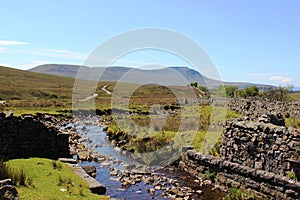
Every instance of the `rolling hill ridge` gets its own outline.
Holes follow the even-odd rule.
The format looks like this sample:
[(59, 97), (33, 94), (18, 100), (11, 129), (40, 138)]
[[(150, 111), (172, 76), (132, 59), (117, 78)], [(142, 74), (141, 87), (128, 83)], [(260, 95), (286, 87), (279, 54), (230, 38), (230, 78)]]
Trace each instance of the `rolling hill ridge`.
[(258, 84), (243, 82), (224, 82), (217, 80), (212, 79), (205, 76), (194, 70), (187, 67), (168, 67), (160, 69), (146, 70), (128, 67), (110, 67), (106, 68), (102, 67), (88, 67), (77, 65), (52, 64), (48, 64), (44, 65), (41, 65), (31, 69), (28, 71), (49, 74), (68, 77), (75, 78), (77, 77), (77, 73), (80, 69), (80, 79), (107, 81), (116, 82), (125, 82), (142, 84), (157, 83), (163, 85), (184, 86), (192, 82), (196, 82), (200, 85), (206, 85), (211, 88), (217, 87), (221, 84), (237, 86), (240, 89), (254, 85), (256, 85), (262, 89), (270, 87), (270, 85)]

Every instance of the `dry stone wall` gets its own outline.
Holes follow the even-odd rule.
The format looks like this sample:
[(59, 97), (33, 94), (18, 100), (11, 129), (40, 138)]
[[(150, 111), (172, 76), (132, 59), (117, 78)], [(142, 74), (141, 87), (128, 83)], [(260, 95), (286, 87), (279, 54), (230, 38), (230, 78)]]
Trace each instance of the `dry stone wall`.
[(217, 173), (217, 177), (214, 181), (214, 185), (219, 185), (220, 188), (224, 190), (234, 187), (238, 187), (249, 193), (254, 195), (256, 199), (300, 199), (300, 183), (296, 181), (280, 175), (277, 173), (260, 170), (249, 167), (236, 163), (225, 160), (223, 158), (210, 156), (211, 155), (204, 155), (199, 152), (197, 152), (189, 149), (182, 157), (182, 161), (179, 162), (179, 167), (184, 170), (188, 172), (195, 177), (202, 179), (205, 175), (208, 168), (213, 171)]
[(48, 115), (40, 114), (33, 116), (29, 115), (21, 117), (16, 117), (12, 116), (6, 117), (4, 113), (0, 113), (0, 159), (22, 158), (35, 157), (43, 157), (47, 158), (56, 159), (60, 157), (70, 157), (69, 144), (69, 134), (61, 134), (56, 126), (52, 125), (57, 121), (54, 117)]
[[(220, 153), (221, 157), (215, 157), (208, 155), (204, 155), (199, 152), (193, 151), (187, 151), (182, 157), (182, 161), (178, 162), (180, 167), (191, 174), (196, 177), (204, 177), (208, 168), (218, 174), (218, 178), (215, 178), (215, 183), (225, 190), (232, 187), (238, 187), (249, 193), (254, 194), (257, 199), (300, 199), (300, 183), (296, 181), (300, 179), (300, 131), (291, 127), (285, 127), (283, 115), (272, 110), (267, 114), (261, 114), (258, 118), (254, 119), (247, 116), (241, 117), (237, 119), (227, 121), (223, 132)], [(292, 174), (296, 175), (296, 180), (287, 178)]]
[(268, 115), (263, 115), (256, 121), (250, 121), (249, 118), (245, 117), (235, 120), (227, 121), (222, 137), (221, 152), (221, 157), (226, 160), (259, 170), (265, 170), (271, 172), (275, 172), (279, 174), (286, 175), (289, 173), (297, 171), (297, 169), (293, 169), (295, 164), (300, 161), (300, 131), (291, 127), (288, 128), (284, 127), (284, 120), (280, 114), (272, 114)]
[(300, 118), (300, 102), (288, 102), (272, 101), (268, 99), (264, 98), (256, 97), (257, 98), (252, 97), (254, 98), (244, 99), (238, 98), (228, 99), (227, 102), (228, 108), (239, 113), (240, 113), (253, 119), (258, 119), (261, 115), (265, 114), (269, 114), (273, 112), (281, 113), (285, 117), (291, 117)]
[(291, 117), (300, 118), (300, 102), (287, 102), (273, 101), (265, 98), (259, 97), (252, 97), (247, 99), (239, 98), (219, 98), (215, 97), (211, 98), (202, 98), (198, 100), (201, 105), (210, 105), (223, 106), (227, 107), (231, 110), (240, 113), (245, 116), (247, 116), (252, 119), (258, 119), (261, 115), (265, 114), (269, 114), (273, 112), (281, 113), (285, 117)]

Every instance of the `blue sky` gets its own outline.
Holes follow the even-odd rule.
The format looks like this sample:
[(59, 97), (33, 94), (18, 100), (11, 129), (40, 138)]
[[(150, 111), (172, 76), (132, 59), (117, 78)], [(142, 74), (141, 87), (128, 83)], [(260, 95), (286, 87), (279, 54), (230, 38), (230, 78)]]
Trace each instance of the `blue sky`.
[[(1, 1), (0, 14), (0, 65), (23, 69), (28, 69), (40, 64), (55, 63), (83, 64), (86, 58), (98, 45), (117, 34), (134, 29), (148, 27), (154, 27), (170, 29), (181, 33), (189, 37), (204, 48), (215, 64), (223, 80), (228, 81), (242, 81), (280, 85), (292, 84), (299, 87), (300, 81), (300, 1), (294, 0), (281, 1), (277, 0), (252, 1), (214, 0), (209, 1), (193, 0), (186, 1), (168, 0), (129, 1), (113, 0), (108, 1), (96, 0), (79, 1), (73, 0), (27, 0), (21, 1), (13, 0)], [(114, 64), (119, 65), (136, 67), (142, 64), (154, 63), (166, 66), (179, 66), (188, 65), (185, 61), (175, 56), (157, 51), (142, 51), (124, 57)]]

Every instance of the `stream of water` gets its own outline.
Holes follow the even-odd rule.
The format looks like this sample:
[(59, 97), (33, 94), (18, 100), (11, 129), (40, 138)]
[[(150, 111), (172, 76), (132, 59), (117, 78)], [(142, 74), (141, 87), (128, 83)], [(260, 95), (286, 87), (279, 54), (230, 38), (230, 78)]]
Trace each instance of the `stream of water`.
[[(125, 152), (123, 152), (118, 148), (114, 147), (107, 138), (103, 128), (95, 124), (87, 123), (81, 123), (76, 125), (77, 131), (81, 134), (83, 138), (88, 138), (86, 144), (90, 149), (94, 150), (108, 158), (101, 162), (81, 162), (80, 165), (84, 166), (91, 165), (95, 166), (97, 170), (96, 176), (95, 178), (107, 188), (107, 195), (113, 198), (128, 199), (128, 200), (141, 199), (145, 200), (150, 199), (169, 199), (169, 196), (164, 196), (162, 190), (157, 190), (153, 184), (143, 182), (143, 181), (127, 187), (124, 187), (118, 179), (120, 177), (110, 175), (111, 169), (114, 168), (121, 172), (124, 172), (124, 167), (136, 162), (132, 158), (128, 157)], [(200, 187), (198, 183), (185, 172), (182, 171), (175, 167), (168, 167), (154, 172), (161, 177), (167, 177), (169, 182), (174, 179), (178, 183), (178, 187), (188, 186), (194, 190), (192, 191), (201, 191), (201, 193), (194, 192), (190, 199), (222, 199), (224, 194), (220, 195), (220, 192), (214, 191), (209, 187)], [(167, 182), (166, 187), (170, 187)], [(74, 127), (74, 124), (70, 125)]]

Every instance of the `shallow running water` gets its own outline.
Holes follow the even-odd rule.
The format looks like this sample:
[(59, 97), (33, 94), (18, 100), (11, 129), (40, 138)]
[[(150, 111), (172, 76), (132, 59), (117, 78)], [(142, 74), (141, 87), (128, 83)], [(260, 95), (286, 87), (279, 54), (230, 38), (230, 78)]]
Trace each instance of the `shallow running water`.
[[(122, 187), (121, 183), (117, 180), (118, 176), (110, 176), (110, 168), (114, 168), (120, 170), (120, 171), (124, 170), (124, 165), (130, 164), (136, 161), (127, 156), (118, 148), (114, 147), (108, 139), (107, 140), (106, 134), (103, 130), (103, 128), (93, 124), (89, 124), (87, 125), (82, 123), (77, 126), (76, 125), (77, 131), (81, 133), (82, 137), (87, 138), (89, 142), (86, 142), (86, 144), (90, 149), (95, 150), (102, 155), (106, 156), (114, 159), (107, 159), (102, 162), (81, 162), (80, 165), (83, 166), (92, 165), (96, 167), (97, 171), (96, 176), (96, 180), (105, 185), (107, 189), (107, 193), (105, 194), (113, 198), (130, 199), (141, 199), (145, 200), (150, 199), (170, 199), (167, 197), (162, 195), (162, 191), (156, 189), (154, 193), (149, 193), (149, 189), (153, 189), (152, 185), (141, 182), (136, 184), (129, 187)], [(201, 190), (202, 194), (195, 193), (191, 196), (193, 200), (194, 199), (223, 199), (224, 193), (217, 191), (212, 191), (211, 187), (206, 186), (204, 187), (200, 187), (199, 184), (195, 183), (193, 178), (189, 176), (189, 174), (174, 167), (166, 167), (165, 169), (159, 170), (158, 169), (157, 174), (173, 179), (177, 180), (180, 186), (186, 186), (191, 187), (194, 191)], [(69, 125), (74, 126), (74, 123)]]

